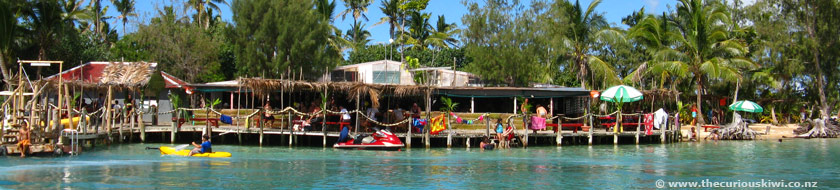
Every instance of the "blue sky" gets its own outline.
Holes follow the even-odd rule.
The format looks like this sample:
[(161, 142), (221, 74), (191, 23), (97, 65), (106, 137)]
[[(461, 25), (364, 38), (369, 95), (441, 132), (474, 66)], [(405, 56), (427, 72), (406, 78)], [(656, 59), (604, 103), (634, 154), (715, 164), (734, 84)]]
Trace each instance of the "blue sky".
[[(668, 4), (673, 8), (676, 4), (676, 0), (603, 0), (601, 4), (595, 9), (598, 12), (604, 13), (607, 20), (617, 26), (623, 26), (620, 19), (645, 6), (648, 13), (654, 13), (658, 14), (667, 10)], [(432, 13), (431, 23), (437, 23), (437, 15), (444, 15), (447, 21), (462, 26), (461, 21), (461, 17), (468, 12), (466, 7), (462, 4), (461, 0), (431, 0), (425, 12)], [(167, 5), (178, 4), (178, 12), (182, 11), (182, 4), (187, 0), (136, 0), (136, 8), (137, 18), (131, 18), (126, 29), (129, 33), (135, 30), (134, 24), (139, 21), (147, 20), (155, 15), (157, 8)], [(376, 23), (384, 16), (380, 10), (381, 0), (375, 0), (368, 9), (367, 16), (370, 20), (365, 23), (371, 33), (371, 44), (384, 43), (388, 43), (389, 36), (388, 33), (389, 29), (386, 24), (372, 26)], [(350, 28), (353, 18), (348, 16), (346, 19), (337, 18), (335, 25), (345, 31)], [(220, 5), (223, 20), (231, 22), (232, 12), (229, 6), (225, 5)], [(113, 16), (119, 15), (114, 6), (110, 5), (110, 1), (103, 1), (104, 5), (110, 6), (108, 11), (108, 15)], [(336, 14), (346, 9), (341, 0), (336, 0)], [(584, 7), (589, 5), (592, 0), (581, 0), (580, 2)], [(115, 20), (112, 26), (120, 26), (123, 24)], [(115, 27), (121, 35), (122, 33), (122, 27)], [(528, 4), (527, 0), (523, 2)], [(186, 14), (194, 14), (190, 12)]]

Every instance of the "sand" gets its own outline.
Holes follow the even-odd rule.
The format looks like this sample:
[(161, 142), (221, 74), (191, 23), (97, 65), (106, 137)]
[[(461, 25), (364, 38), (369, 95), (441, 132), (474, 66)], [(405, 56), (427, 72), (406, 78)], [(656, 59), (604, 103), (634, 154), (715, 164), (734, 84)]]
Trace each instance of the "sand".
[[(792, 132), (800, 126), (797, 124), (782, 124), (778, 125), (766, 124), (750, 124), (749, 127), (753, 130), (761, 134), (756, 140), (775, 140), (785, 138), (790, 138), (796, 135)], [(704, 132), (702, 126), (699, 130), (699, 137), (701, 140), (709, 135), (712, 129), (709, 129), (709, 132)], [(681, 129), (683, 134), (687, 134), (692, 126), (683, 125)], [(769, 126), (769, 133), (767, 131)]]

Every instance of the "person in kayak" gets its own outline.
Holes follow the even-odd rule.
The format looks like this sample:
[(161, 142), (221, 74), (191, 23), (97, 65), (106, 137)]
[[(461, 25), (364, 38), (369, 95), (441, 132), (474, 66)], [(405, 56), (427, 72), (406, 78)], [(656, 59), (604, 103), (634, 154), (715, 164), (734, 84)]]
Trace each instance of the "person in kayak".
[(202, 136), (202, 143), (200, 144), (198, 144), (194, 142), (192, 142), (192, 145), (196, 147), (190, 152), (188, 156), (191, 156), (195, 154), (208, 153), (212, 152), (211, 144), (209, 135), (206, 135)]

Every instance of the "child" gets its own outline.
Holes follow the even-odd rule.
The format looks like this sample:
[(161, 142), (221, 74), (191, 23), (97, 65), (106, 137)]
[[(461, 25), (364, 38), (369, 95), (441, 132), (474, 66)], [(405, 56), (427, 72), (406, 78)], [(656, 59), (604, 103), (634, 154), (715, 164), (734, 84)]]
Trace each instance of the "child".
[(695, 129), (695, 127), (691, 127), (690, 131), (689, 132), (689, 141), (697, 141), (696, 135), (697, 136)]
[(496, 137), (497, 141), (501, 143), (504, 139), (505, 139), (503, 135), (505, 131), (505, 129), (502, 123), (502, 119), (500, 118), (498, 118), (496, 123), (496, 127), (495, 131), (496, 133)]

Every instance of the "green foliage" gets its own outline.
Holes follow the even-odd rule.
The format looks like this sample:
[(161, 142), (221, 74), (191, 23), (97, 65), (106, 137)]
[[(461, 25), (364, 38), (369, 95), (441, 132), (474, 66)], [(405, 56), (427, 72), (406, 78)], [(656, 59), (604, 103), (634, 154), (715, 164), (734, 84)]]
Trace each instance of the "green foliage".
[(328, 42), (333, 32), (330, 26), (330, 22), (316, 10), (313, 1), (301, 0), (276, 1), (270, 0), (249, 1), (241, 0), (234, 0), (231, 4), (234, 15), (233, 19), (236, 23), (235, 33), (237, 69), (240, 76), (260, 76), (268, 78), (280, 78), (285, 72), (302, 70), (306, 79), (314, 79), (320, 76), (326, 69), (330, 69), (338, 65), (340, 57), (337, 49), (328, 47)]
[(449, 98), (447, 97), (441, 97), (441, 99), (443, 106), (439, 109), (443, 112), (446, 112), (448, 116), (448, 114), (455, 111), (460, 103), (454, 102)]
[(467, 3), (469, 13), (462, 18), (465, 28), (461, 31), (462, 42), (464, 43), (465, 55), (474, 59), (465, 69), (476, 74), (489, 84), (513, 86), (529, 86), (533, 83), (542, 83), (549, 82), (553, 74), (558, 73), (551, 49), (546, 36), (542, 35), (550, 29), (554, 30), (562, 29), (565, 25), (547, 26), (542, 18), (549, 18), (544, 13), (544, 5), (539, 2), (533, 2), (529, 9), (522, 9), (518, 1), (511, 2), (489, 1), (481, 7), (478, 3)]
[[(148, 24), (144, 24), (140, 25), (136, 33), (140, 45), (135, 45), (147, 52), (151, 61), (158, 62), (158, 68), (178, 77), (182, 77), (184, 80), (192, 82), (200, 82), (215, 81), (224, 77), (218, 77), (220, 69), (218, 56), (223, 40), (214, 36), (206, 31), (200, 26), (194, 23), (182, 22), (177, 14), (172, 14), (172, 7), (166, 7)], [(128, 61), (141, 61), (139, 60), (125, 60)]]

